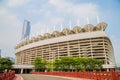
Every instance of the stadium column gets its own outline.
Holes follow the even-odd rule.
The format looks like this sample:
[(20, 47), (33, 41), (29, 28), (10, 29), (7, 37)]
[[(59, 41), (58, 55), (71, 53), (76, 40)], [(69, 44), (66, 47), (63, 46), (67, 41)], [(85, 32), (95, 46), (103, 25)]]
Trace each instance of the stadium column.
[(85, 58), (87, 58), (88, 54), (87, 50), (88, 48), (87, 47), (83, 47), (84, 53), (83, 53)]
[(69, 57), (70, 55), (70, 50), (69, 45), (69, 41), (67, 41), (67, 51)]
[(23, 68), (21, 68), (21, 73), (20, 71), (21, 75), (23, 72)]
[(42, 54), (41, 52), (42, 55), (41, 56), (43, 60), (43, 50), (41, 46), (41, 50)]
[(20, 64), (22, 64), (22, 53), (20, 56)]
[(49, 47), (49, 62), (50, 60), (50, 53), (51, 53), (50, 49), (50, 45), (48, 45)]
[(57, 43), (58, 52), (57, 50), (58, 54), (58, 60), (60, 58), (59, 53), (59, 43)]
[(79, 57), (81, 57), (81, 55), (80, 52), (81, 54), (80, 49), (80, 44), (78, 39), (78, 45), (79, 53)]
[(105, 64), (107, 64), (107, 58), (105, 49), (105, 45), (104, 36), (103, 39), (103, 45), (104, 53), (103, 51), (105, 58)]
[(92, 46), (91, 37), (90, 40), (90, 45), (91, 57), (93, 60), (93, 55)]

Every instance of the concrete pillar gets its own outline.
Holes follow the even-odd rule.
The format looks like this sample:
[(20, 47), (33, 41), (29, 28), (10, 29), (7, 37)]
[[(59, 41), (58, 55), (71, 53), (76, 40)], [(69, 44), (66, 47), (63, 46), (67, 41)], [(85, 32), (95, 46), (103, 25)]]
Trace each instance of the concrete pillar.
[(32, 72), (35, 72), (35, 68), (34, 69), (33, 67)]
[(21, 75), (23, 72), (23, 67), (21, 70)]

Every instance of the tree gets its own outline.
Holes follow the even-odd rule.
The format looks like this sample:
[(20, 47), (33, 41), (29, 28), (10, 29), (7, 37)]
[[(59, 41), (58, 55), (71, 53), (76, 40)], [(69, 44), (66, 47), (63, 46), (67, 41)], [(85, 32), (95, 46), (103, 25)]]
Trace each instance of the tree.
[(46, 61), (41, 59), (40, 57), (36, 57), (34, 61), (35, 70), (38, 71), (45, 71), (46, 67)]
[(64, 65), (62, 61), (60, 60), (62, 59), (57, 59), (53, 62), (54, 68), (54, 70), (58, 71), (62, 71), (64, 69)]
[(102, 60), (95, 60), (95, 70), (99, 70), (98, 71), (102, 69), (102, 64), (105, 62)]
[(44, 71), (46, 69), (49, 71), (55, 70), (56, 71), (77, 71), (75, 70), (80, 71), (90, 71), (97, 70), (101, 70), (102, 68), (103, 61), (102, 60), (98, 60), (90, 58), (77, 57), (67, 56), (65, 57), (63, 57), (59, 59), (55, 59), (54, 61), (51, 61), (47, 63), (46, 61), (41, 59), (40, 57), (36, 57), (34, 63), (36, 71)]
[(95, 68), (96, 64), (94, 63), (97, 61), (91, 58), (88, 58), (87, 61), (87, 65), (86, 70), (91, 71), (93, 71)]
[(86, 58), (78, 57), (76, 57), (74, 61), (75, 61), (74, 68), (75, 70), (80, 71), (85, 71), (86, 69), (86, 68), (88, 61)]
[(120, 67), (116, 67), (116, 70), (120, 70)]
[(54, 62), (54, 66), (55, 70), (59, 71), (63, 70), (61, 71), (72, 71), (70, 70), (74, 71), (72, 70), (83, 71), (87, 71), (85, 70), (90, 71), (97, 70), (101, 70), (102, 68), (103, 61), (102, 60), (98, 60), (90, 58), (75, 57), (67, 56), (68, 57), (63, 57), (59, 59), (56, 59)]
[(53, 62), (51, 61), (50, 60), (47, 64), (47, 71), (52, 71), (53, 69)]
[(12, 67), (13, 62), (8, 58), (0, 58), (0, 73), (4, 71), (5, 69), (10, 70)]

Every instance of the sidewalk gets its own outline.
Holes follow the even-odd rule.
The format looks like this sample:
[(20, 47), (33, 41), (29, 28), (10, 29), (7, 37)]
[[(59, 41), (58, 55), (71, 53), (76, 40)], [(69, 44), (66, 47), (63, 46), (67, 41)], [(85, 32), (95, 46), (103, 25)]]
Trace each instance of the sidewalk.
[(24, 80), (20, 78), (22, 77), (19, 75), (15, 75), (15, 78), (12, 80)]
[[(58, 76), (46, 75), (32, 74), (19, 74), (21, 75), (16, 75), (16, 76), (13, 80), (92, 80), (90, 79), (78, 78), (70, 77)], [(23, 78), (24, 78), (25, 79), (23, 79)]]
[(12, 80), (24, 80), (23, 78), (25, 78), (25, 80), (44, 80), (48, 79), (46, 80), (62, 80), (60, 79), (65, 80), (92, 80), (90, 79), (78, 78), (70, 77), (58, 76), (46, 75), (32, 74), (21, 74), (19, 75), (19, 74), (14, 76), (16, 77)]

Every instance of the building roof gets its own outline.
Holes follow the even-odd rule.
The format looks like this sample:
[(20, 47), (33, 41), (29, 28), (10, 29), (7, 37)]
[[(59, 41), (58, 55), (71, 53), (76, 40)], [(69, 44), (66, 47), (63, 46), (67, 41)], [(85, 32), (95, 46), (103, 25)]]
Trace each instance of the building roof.
[(31, 39), (23, 41), (16, 45), (15, 49), (17, 49), (25, 45), (27, 45), (31, 43), (34, 43), (35, 42), (44, 40), (49, 39), (60, 37), (68, 35), (80, 34), (79, 35), (81, 34), (82, 37), (84, 32), (84, 35), (87, 35), (88, 33), (89, 32), (93, 34), (93, 33), (96, 34), (96, 33), (105, 31), (105, 30), (107, 26), (108, 25), (104, 22), (102, 22), (100, 23), (95, 26), (91, 24), (89, 24), (85, 25), (82, 29), (80, 26), (76, 26), (72, 29), (71, 30), (67, 28), (64, 28), (61, 32), (57, 31), (56, 30), (51, 33), (53, 34), (48, 33), (42, 34), (44, 35), (39, 35), (36, 37), (32, 37)]

